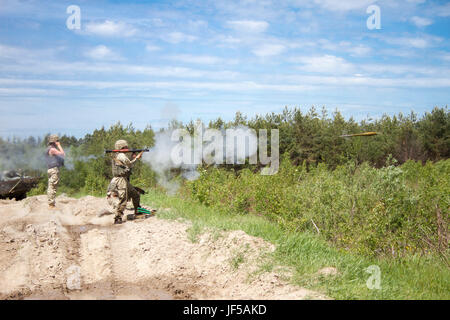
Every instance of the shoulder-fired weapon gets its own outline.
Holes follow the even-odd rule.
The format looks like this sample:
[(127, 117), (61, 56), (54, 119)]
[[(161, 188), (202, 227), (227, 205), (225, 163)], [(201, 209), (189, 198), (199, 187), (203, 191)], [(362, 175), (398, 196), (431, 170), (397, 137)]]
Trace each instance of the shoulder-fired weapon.
[(105, 153), (128, 153), (128, 152), (132, 153), (145, 152), (149, 152), (149, 149), (115, 149), (113, 150), (105, 150)]

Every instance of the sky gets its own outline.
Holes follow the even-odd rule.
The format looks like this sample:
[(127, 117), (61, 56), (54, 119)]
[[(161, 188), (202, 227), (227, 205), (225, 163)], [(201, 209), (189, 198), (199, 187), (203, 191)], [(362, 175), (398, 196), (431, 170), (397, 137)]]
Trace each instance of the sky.
[(347, 118), (359, 120), (414, 111), (420, 115), (436, 106), (445, 107), (450, 102), (450, 2), (427, 0), (314, 0), (114, 1), (60, 1), (0, 0), (0, 137), (15, 137), (41, 136), (50, 132), (80, 137), (102, 126), (108, 127), (118, 121), (142, 129), (150, 124), (154, 130), (163, 127), (173, 118), (185, 122), (200, 119), (205, 123), (218, 117), (230, 121), (238, 110), (249, 117), (282, 111), (285, 106), (306, 111), (313, 105), (320, 111), (323, 106), (331, 113), (337, 109)]

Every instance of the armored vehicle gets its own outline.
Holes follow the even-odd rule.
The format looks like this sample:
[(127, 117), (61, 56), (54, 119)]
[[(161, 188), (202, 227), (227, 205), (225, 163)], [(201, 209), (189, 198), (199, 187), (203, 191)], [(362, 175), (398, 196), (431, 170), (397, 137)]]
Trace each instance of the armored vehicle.
[(12, 199), (21, 200), (26, 198), (26, 193), (30, 190), (37, 185), (40, 179), (39, 177), (32, 177), (19, 174), (16, 170), (11, 170), (9, 171), (3, 171), (0, 175), (0, 199)]

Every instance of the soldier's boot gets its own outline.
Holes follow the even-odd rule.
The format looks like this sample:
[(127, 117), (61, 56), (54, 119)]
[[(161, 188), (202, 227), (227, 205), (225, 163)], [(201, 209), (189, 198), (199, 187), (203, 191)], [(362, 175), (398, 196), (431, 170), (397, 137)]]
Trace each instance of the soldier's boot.
[(120, 224), (124, 221), (122, 221), (122, 217), (120, 216), (115, 216), (114, 220), (114, 224)]
[(135, 215), (138, 214), (138, 209), (140, 206), (140, 198), (138, 197), (133, 197), (132, 200), (133, 205), (134, 209), (134, 213)]

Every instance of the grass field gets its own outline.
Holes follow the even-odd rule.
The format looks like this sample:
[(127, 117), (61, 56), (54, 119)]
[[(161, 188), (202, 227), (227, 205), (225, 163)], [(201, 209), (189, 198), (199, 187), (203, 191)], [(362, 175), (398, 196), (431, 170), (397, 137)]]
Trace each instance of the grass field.
[[(317, 235), (309, 233), (287, 232), (274, 223), (255, 215), (243, 215), (227, 213), (207, 207), (193, 201), (169, 196), (153, 189), (142, 198), (143, 203), (158, 208), (171, 208), (170, 211), (159, 211), (158, 216), (165, 219), (186, 219), (193, 222), (188, 234), (191, 241), (195, 241), (197, 235), (202, 233), (206, 228), (220, 230), (242, 230), (250, 235), (262, 238), (276, 245), (276, 250), (260, 269), (271, 271), (276, 266), (289, 266), (295, 270), (290, 281), (294, 284), (322, 292), (335, 299), (450, 299), (450, 270), (441, 258), (432, 256), (425, 257), (411, 256), (407, 258), (389, 259), (370, 258), (334, 248)], [(378, 266), (380, 273), (380, 289), (373, 288), (375, 274), (367, 272), (368, 266)], [(317, 275), (317, 271), (325, 267), (334, 267), (339, 271), (337, 276), (327, 276)], [(372, 285), (372, 289), (368, 288), (367, 282)]]

